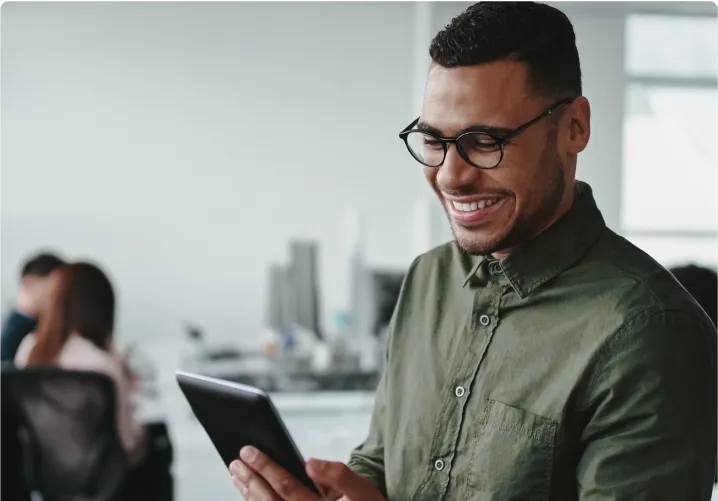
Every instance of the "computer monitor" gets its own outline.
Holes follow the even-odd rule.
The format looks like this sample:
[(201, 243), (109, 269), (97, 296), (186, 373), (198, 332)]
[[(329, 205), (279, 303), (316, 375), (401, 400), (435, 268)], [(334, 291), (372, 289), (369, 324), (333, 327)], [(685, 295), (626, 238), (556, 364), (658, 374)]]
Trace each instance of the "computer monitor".
[(372, 328), (372, 333), (375, 337), (379, 337), (388, 326), (391, 320), (401, 289), (406, 272), (383, 270), (374, 270), (370, 272), (370, 276), (373, 317)]
[(318, 246), (315, 242), (301, 241), (292, 241), (290, 245), (290, 264), (289, 268), (293, 279), (294, 295), (296, 307), (296, 324), (315, 333), (319, 339), (323, 339), (320, 323), (320, 290), (318, 271)]
[(271, 265), (269, 270), (268, 309), (267, 314), (269, 327), (274, 331), (278, 333), (288, 332), (296, 322), (296, 306), (294, 280), (293, 274), (289, 268), (279, 265)]

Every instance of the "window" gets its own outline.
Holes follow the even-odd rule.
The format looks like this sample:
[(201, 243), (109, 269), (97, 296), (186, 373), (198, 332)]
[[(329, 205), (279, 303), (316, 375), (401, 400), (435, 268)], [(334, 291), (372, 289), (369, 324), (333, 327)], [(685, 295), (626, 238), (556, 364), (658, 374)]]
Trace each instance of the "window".
[(718, 66), (718, 34), (715, 17), (673, 17), (662, 15), (629, 15), (627, 19), (626, 44), (626, 69), (630, 76), (638, 77), (699, 78), (715, 79)]
[(629, 15), (626, 24), (626, 62), (627, 83), (625, 100), (622, 205), (621, 223), (625, 236), (667, 267), (691, 262), (716, 268), (718, 257), (718, 137), (718, 20), (714, 17), (678, 17), (651, 15)]
[(625, 231), (715, 231), (718, 226), (716, 207), (716, 186), (718, 182), (718, 148), (715, 141), (718, 136), (718, 96), (714, 88), (680, 88), (630, 83), (627, 90), (624, 138), (624, 163), (626, 167), (623, 181), (627, 195), (624, 200), (623, 227)]

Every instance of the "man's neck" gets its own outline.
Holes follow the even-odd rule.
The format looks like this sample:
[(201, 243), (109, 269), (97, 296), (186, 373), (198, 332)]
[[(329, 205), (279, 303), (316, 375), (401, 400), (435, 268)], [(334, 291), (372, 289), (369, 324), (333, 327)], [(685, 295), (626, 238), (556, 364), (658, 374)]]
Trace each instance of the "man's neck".
[[(577, 184), (562, 201), (558, 209), (550, 221), (546, 224), (542, 226), (540, 230), (534, 233), (535, 234), (524, 243), (526, 243), (536, 238), (554, 224), (566, 214), (572, 206), (574, 202), (579, 196)], [(516, 246), (494, 252), (490, 255), (497, 260), (502, 260), (508, 257), (512, 253), (518, 249), (522, 244)]]

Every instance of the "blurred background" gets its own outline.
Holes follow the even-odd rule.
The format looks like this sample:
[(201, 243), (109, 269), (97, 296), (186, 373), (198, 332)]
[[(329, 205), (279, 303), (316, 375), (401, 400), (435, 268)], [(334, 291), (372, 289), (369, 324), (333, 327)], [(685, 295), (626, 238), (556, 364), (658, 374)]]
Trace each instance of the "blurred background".
[[(130, 351), (150, 390), (136, 408), (147, 422), (166, 422), (173, 449), (174, 499), (239, 499), (222, 464), (175, 385), (174, 370), (183, 368), (268, 388), (303, 454), (344, 461), (365, 434), (382, 357), (384, 331), (404, 272), (415, 256), (452, 238), (442, 211), (397, 135), (419, 113), (430, 39), (470, 2), (179, 3), (5, 2), (1, 9), (2, 147), (0, 290), (3, 311), (13, 305), (22, 261), (44, 249), (71, 260), (92, 259), (109, 273), (118, 294), (117, 344)], [(714, 269), (718, 258), (718, 146), (718, 23), (712, 2), (555, 2), (574, 23), (584, 77), (585, 93), (592, 105), (592, 138), (579, 161), (578, 178), (591, 184), (607, 224), (669, 267), (690, 263)]]

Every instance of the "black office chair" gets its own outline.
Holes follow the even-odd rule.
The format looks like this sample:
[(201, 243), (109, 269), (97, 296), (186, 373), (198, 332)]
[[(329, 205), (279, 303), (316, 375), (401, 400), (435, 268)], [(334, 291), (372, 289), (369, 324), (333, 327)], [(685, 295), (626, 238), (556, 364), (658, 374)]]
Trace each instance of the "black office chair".
[(17, 420), (12, 416), (7, 415), (0, 407), (0, 471), (2, 471), (2, 475), (0, 475), (0, 498), (4, 501), (30, 501), (30, 494), (25, 483), (24, 473), (20, 459), (22, 456), (22, 449), (17, 432)]
[(102, 374), (84, 371), (72, 371), (48, 367), (19, 369), (3, 367), (1, 380), (4, 405), (9, 403), (18, 423), (27, 484), (30, 490), (41, 495), (44, 501), (115, 501), (120, 491), (127, 469), (126, 457), (117, 430), (116, 422), (115, 385), (110, 378)]

